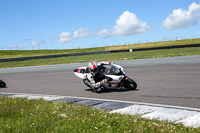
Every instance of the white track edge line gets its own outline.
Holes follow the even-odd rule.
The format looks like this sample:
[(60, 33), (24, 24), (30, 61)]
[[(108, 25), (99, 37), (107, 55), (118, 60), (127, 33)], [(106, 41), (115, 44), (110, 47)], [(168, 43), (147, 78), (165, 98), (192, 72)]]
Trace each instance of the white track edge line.
[(108, 102), (112, 102), (127, 103), (141, 105), (153, 106), (160, 107), (170, 108), (181, 109), (195, 111), (200, 111), (200, 109), (196, 108), (185, 107), (179, 106), (168, 105), (158, 104), (148, 103), (136, 102), (128, 101), (116, 100), (108, 99), (92, 98), (82, 97), (70, 96), (54, 95), (41, 94), (37, 94), (21, 93), (6, 93), (0, 92), (0, 94), (5, 94), (20, 95), (30, 95), (34, 96), (38, 95), (43, 96), (48, 96), (53, 97), (53, 96), (57, 97), (68, 98), (75, 98), (89, 100), (95, 100)]

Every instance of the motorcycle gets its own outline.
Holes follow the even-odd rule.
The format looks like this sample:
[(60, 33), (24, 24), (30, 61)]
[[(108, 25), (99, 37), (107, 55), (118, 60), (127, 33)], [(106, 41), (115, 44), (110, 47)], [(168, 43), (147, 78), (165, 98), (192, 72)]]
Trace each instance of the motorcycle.
[[(94, 80), (97, 82), (98, 82), (104, 79), (107, 79), (108, 82), (102, 84), (101, 87), (103, 89), (114, 89), (119, 88), (131, 90), (135, 90), (137, 88), (137, 84), (134, 80), (129, 77), (126, 76), (125, 71), (124, 71), (122, 66), (115, 64), (111, 64), (107, 65), (102, 65), (99, 71), (100, 75), (101, 75), (99, 79), (97, 79), (98, 81)], [(88, 72), (86, 71), (87, 67), (78, 67), (80, 68), (74, 69), (74, 74), (80, 78), (83, 79), (84, 84), (89, 87), (92, 88), (88, 85), (89, 79), (88, 81), (87, 76)]]
[(4, 81), (0, 80), (0, 88), (6, 87), (6, 83)]

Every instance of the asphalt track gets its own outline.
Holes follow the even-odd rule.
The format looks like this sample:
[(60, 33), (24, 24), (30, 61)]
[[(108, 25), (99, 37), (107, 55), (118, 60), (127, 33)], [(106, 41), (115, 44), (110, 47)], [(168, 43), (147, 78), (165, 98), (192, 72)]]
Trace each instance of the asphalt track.
[(133, 78), (138, 84), (138, 89), (134, 91), (118, 90), (106, 90), (99, 94), (94, 93), (87, 87), (83, 84), (81, 79), (77, 77), (73, 74), (73, 70), (79, 66), (84, 66), (88, 63), (80, 63), (59, 65), (43, 66), (32, 67), (10, 68), (0, 69), (0, 79), (6, 82), (8, 88), (1, 88), (0, 92), (4, 93), (23, 93), (38, 94), (57, 95), (70, 96), (81, 97), (96, 98), (118, 100), (137, 102), (149, 103), (158, 104), (171, 105), (195, 108), (200, 108), (200, 56), (184, 56), (182, 57), (159, 58), (149, 59), (130, 60), (122, 61), (116, 61), (116, 65), (117, 64), (124, 66), (125, 71), (128, 76)]

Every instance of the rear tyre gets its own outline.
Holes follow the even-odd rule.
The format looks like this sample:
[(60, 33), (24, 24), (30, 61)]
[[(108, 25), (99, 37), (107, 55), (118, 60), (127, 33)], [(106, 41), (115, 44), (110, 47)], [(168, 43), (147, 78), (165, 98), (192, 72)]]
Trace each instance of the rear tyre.
[(0, 88), (6, 87), (6, 83), (4, 81), (0, 80)]

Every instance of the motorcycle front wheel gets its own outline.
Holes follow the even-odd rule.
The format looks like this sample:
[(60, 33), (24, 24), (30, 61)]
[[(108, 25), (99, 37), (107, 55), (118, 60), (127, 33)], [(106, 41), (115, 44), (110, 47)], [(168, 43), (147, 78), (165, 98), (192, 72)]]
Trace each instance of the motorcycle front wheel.
[(4, 81), (0, 80), (0, 88), (6, 87), (6, 83)]
[(126, 88), (130, 89), (131, 90), (135, 90), (137, 88), (137, 84), (133, 79), (129, 78), (128, 79), (124, 79), (123, 84), (125, 85), (122, 85)]

